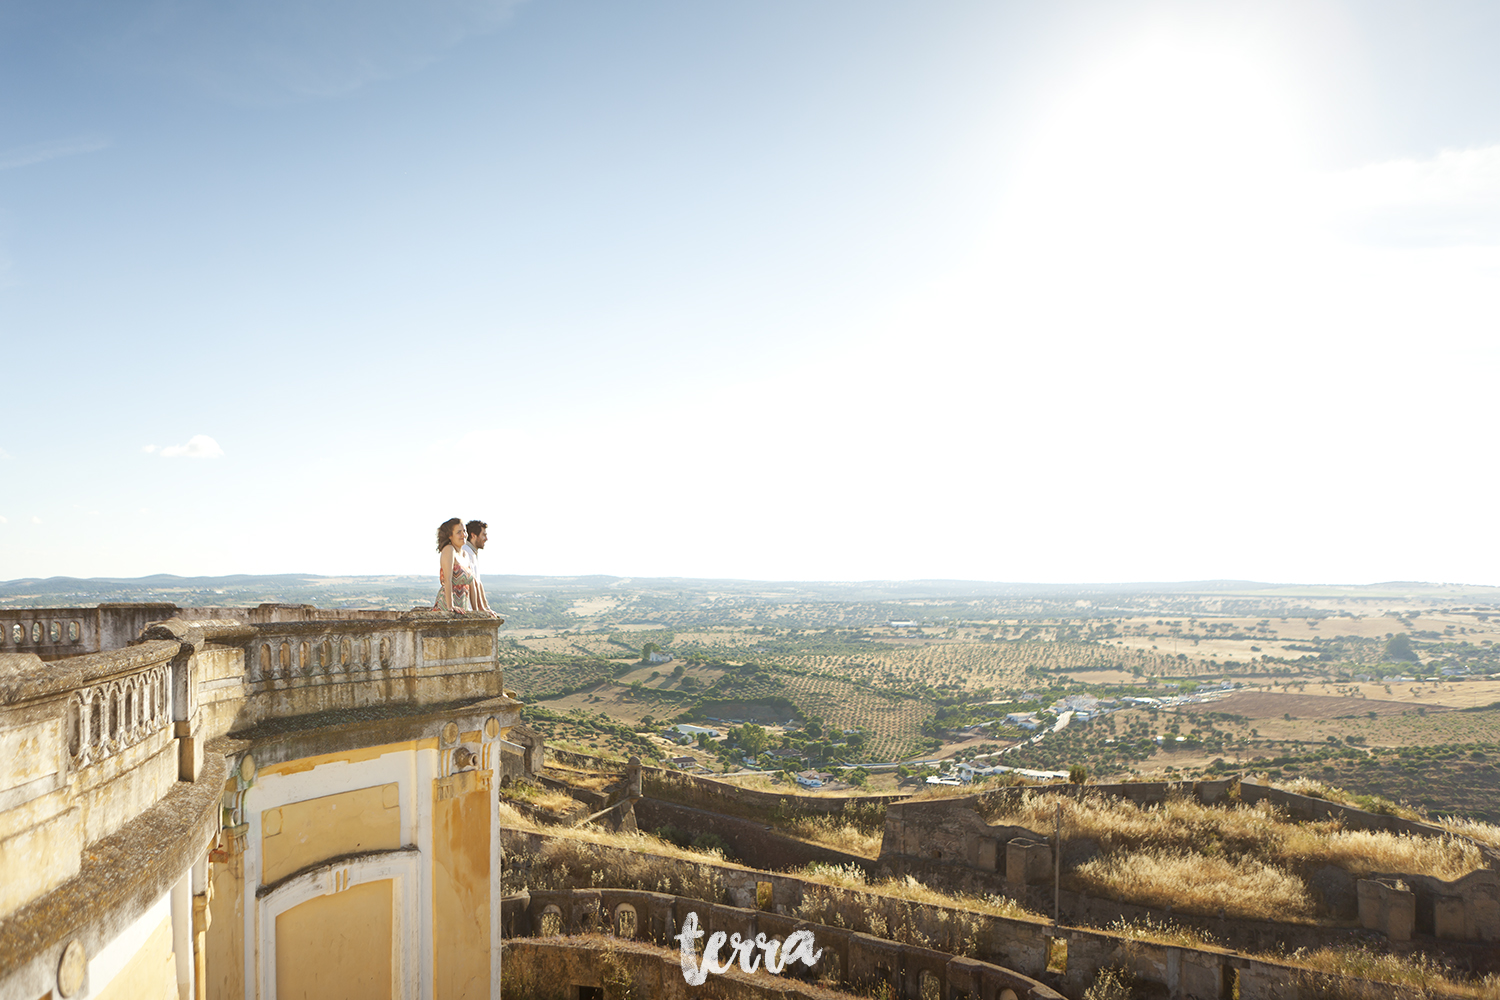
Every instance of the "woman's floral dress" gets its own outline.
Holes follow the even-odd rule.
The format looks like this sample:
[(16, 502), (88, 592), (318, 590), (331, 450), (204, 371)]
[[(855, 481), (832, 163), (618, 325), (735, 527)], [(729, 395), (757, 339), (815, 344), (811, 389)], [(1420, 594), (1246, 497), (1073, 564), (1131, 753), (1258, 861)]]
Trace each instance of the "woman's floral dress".
[[(467, 562), (462, 550), (456, 550), (452, 562), (452, 576), (451, 587), (454, 612), (469, 612), (474, 610), (471, 598), (471, 588), (475, 579), (472, 568)], [(440, 563), (440, 584), (434, 606), (437, 610), (447, 610), (443, 604), (443, 587), (442, 572)]]

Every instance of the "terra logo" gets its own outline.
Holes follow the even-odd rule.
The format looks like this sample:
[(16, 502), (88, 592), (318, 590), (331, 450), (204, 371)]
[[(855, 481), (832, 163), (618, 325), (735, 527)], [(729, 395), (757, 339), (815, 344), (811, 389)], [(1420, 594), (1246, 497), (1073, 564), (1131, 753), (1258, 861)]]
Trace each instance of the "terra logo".
[[(811, 930), (794, 931), (783, 943), (768, 939), (764, 933), (756, 934), (754, 938), (742, 938), (738, 932), (730, 936), (718, 930), (708, 937), (701, 964), (697, 961), (696, 940), (702, 937), (696, 912), (688, 912), (680, 934), (673, 936), (680, 942), (681, 966), (685, 981), (690, 985), (702, 985), (709, 973), (724, 974), (737, 960), (743, 972), (754, 973), (760, 965), (763, 957), (766, 971), (776, 975), (795, 960), (809, 967), (816, 965), (822, 954), (822, 949), (814, 949), (815, 940)], [(721, 963), (718, 954), (727, 941), (730, 948), (727, 958)]]

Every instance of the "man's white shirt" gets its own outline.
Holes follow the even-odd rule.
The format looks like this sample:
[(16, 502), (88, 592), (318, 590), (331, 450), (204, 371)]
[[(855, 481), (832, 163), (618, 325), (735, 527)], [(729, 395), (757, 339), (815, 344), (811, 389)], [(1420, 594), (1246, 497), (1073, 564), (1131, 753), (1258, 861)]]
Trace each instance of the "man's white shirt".
[(467, 557), (472, 574), (476, 582), (481, 582), (478, 566), (478, 553), (471, 543), (466, 541), (463, 547), (462, 551)]

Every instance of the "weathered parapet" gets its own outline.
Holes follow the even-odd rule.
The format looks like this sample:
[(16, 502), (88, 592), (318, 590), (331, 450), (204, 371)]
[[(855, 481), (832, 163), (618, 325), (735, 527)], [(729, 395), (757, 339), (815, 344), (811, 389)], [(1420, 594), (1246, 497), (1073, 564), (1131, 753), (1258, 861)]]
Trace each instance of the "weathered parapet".
[[(1430, 894), (1433, 908), (1433, 924), (1431, 932), (1436, 938), (1476, 942), (1500, 942), (1500, 873), (1487, 869), (1472, 872), (1454, 881), (1444, 881), (1428, 877), (1415, 877), (1410, 880), (1417, 892), (1420, 906), (1424, 894)], [(1425, 929), (1419, 917), (1419, 930)]]
[(651, 798), (643, 798), (635, 803), (635, 816), (641, 829), (654, 830), (669, 826), (699, 834), (712, 834), (722, 839), (732, 854), (746, 864), (765, 869), (783, 870), (819, 863), (840, 867), (850, 866), (867, 871), (874, 866), (869, 858), (795, 838), (765, 823), (764, 819), (753, 819), (721, 814)]
[[(995, 965), (1038, 980), (1048, 975), (1049, 939), (1067, 942), (1062, 985), (1069, 995), (1080, 995), (1104, 967), (1127, 968), (1147, 988), (1153, 984), (1169, 998), (1226, 998), (1237, 994), (1243, 1000), (1291, 1000), (1299, 995), (1297, 983), (1313, 983), (1301, 996), (1344, 995), (1400, 997), (1402, 988), (1307, 973), (1295, 964), (1248, 957), (1225, 948), (1158, 943), (1110, 931), (1071, 927), (1055, 928), (1043, 918), (1010, 917), (907, 900), (860, 887), (832, 886), (789, 874), (673, 859), (672, 866), (693, 869), (697, 883), (712, 886), (722, 895), (711, 901), (674, 895), (672, 928), (680, 927), (688, 909), (697, 911), (701, 922), (754, 909), (760, 929), (801, 926), (799, 920), (816, 927), (820, 945), (826, 937), (845, 969), (853, 962), (849, 935), (861, 935), (898, 945), (925, 947)], [(615, 875), (641, 871), (642, 853), (608, 845), (575, 842), (576, 847), (594, 857), (589, 868), (607, 881)], [(544, 846), (555, 839), (543, 834), (505, 830), (507, 849), (514, 859), (544, 855)], [(576, 900), (597, 899), (605, 915), (609, 900), (623, 900), (622, 890), (577, 890)], [(530, 913), (540, 915), (547, 899), (555, 901), (559, 894), (531, 891)], [(609, 929), (602, 915), (592, 924), (580, 919), (577, 929)], [(643, 918), (641, 926), (664, 927), (663, 921)], [(588, 912), (581, 901), (567, 913)], [(1282, 931), (1289, 944), (1304, 945)], [(888, 945), (872, 946), (867, 958)], [(1276, 943), (1268, 938), (1263, 944), (1269, 951)], [(1224, 937), (1236, 941), (1232, 928)]]
[(34, 654), (0, 654), (0, 837), (0, 996), (73, 995), (88, 986), (90, 960), (121, 937), (157, 941), (170, 910), (179, 903), (187, 916), (169, 931), (182, 930), (184, 947), (194, 894), (203, 886), (191, 876), (217, 836), (223, 764), (193, 754), (192, 689), (182, 642), (153, 638), (125, 648), (44, 662)]
[(745, 788), (703, 777), (655, 767), (642, 767), (644, 794), (649, 796), (657, 795), (671, 801), (677, 800), (671, 794), (662, 794), (663, 783), (670, 782), (690, 789), (694, 804), (704, 808), (739, 815), (750, 813), (761, 815), (772, 812), (786, 800), (794, 800), (798, 810), (803, 812), (833, 814), (852, 808), (882, 806), (901, 801), (906, 795), (826, 796), (791, 795), (765, 790)]
[(547, 753), (543, 738), (526, 724), (517, 724), (510, 730), (504, 746), (500, 775), (501, 787), (506, 787), (518, 779), (534, 780), (535, 776), (541, 774), (545, 766)]
[(47, 661), (118, 649), (132, 642), (147, 624), (170, 617), (180, 609), (170, 603), (105, 603), (95, 607), (39, 608), (0, 608), (0, 652), (34, 653)]
[[(795, 931), (809, 931), (823, 956), (811, 969), (798, 964), (788, 967), (778, 984), (784, 987), (794, 978), (831, 981), (866, 989), (884, 981), (900, 997), (921, 997), (934, 984), (942, 997), (961, 989), (976, 1000), (998, 998), (1008, 989), (1013, 996), (1052, 1000), (1060, 995), (1039, 981), (1010, 969), (973, 958), (955, 957), (947, 952), (749, 907), (732, 906), (648, 891), (603, 889), (533, 892), (504, 900), (506, 937), (544, 939), (560, 935), (606, 933), (621, 939), (648, 941), (667, 948), (678, 946), (674, 939), (693, 913), (704, 941), (716, 932), (753, 939), (762, 934), (768, 939), (785, 941)], [(682, 983), (680, 968), (674, 965), (672, 971)]]
[(1008, 883), (1015, 888), (1039, 884), (1050, 884), (1053, 879), (1053, 846), (1047, 843), (1025, 838), (1014, 838), (1006, 844), (1005, 876)]
[(1430, 876), (1407, 874), (1381, 874), (1357, 881), (1358, 913), (1362, 927), (1384, 933), (1393, 940), (1408, 940), (1413, 934), (1428, 935), (1444, 941), (1481, 943), (1500, 941), (1500, 873), (1482, 868), (1455, 880), (1447, 881)]
[(1399, 880), (1360, 879), (1357, 883), (1358, 905), (1361, 925), (1366, 929), (1379, 931), (1392, 941), (1406, 942), (1411, 939), (1415, 925), (1415, 895)]
[(1454, 837), (1474, 843), (1485, 857), (1490, 868), (1500, 871), (1500, 851), (1487, 844), (1459, 834), (1455, 834), (1438, 825), (1381, 813), (1374, 813), (1354, 807), (1332, 802), (1325, 799), (1291, 792), (1260, 783), (1248, 775), (1240, 781), (1240, 799), (1247, 805), (1265, 801), (1280, 809), (1295, 820), (1337, 820), (1345, 829), (1389, 832), (1411, 836), (1432, 837)]
[[(0, 652), (0, 960), (0, 997), (71, 996), (106, 985), (87, 982), (95, 955), (139, 947), (132, 988), (160, 996), (159, 978), (181, 991), (203, 977), (213, 884), (228, 883), (261, 817), (255, 809), (269, 783), (253, 763), (292, 775), (316, 772), (331, 753), (333, 775), (355, 763), (374, 774), (370, 788), (346, 790), (352, 802), (374, 795), (383, 815), (397, 787), (402, 824), (428, 831), (435, 870), (457, 869), (442, 852), (465, 851), (470, 868), (488, 866), (491, 791), (507, 733), (519, 720), (519, 704), (503, 696), (494, 621), (425, 615), (405, 620), (309, 619), (261, 623), (156, 605), (91, 608), (108, 627), (92, 632), (79, 625), (77, 646), (124, 641), (116, 632), (147, 619), (123, 647), (44, 661), (39, 652)], [(307, 657), (308, 670), (256, 676), (260, 650), (278, 642)], [(412, 867), (400, 843), (388, 857), (359, 861), (371, 873)], [(468, 880), (450, 888), (454, 900), (436, 912), (471, 913)], [(314, 780), (309, 787), (345, 794), (336, 777)], [(238, 962), (222, 953), (213, 963), (226, 976)], [(318, 869), (295, 876), (310, 885), (328, 873)], [(459, 848), (445, 830), (473, 841)], [(371, 662), (355, 662), (355, 652), (369, 649)], [(56, 631), (65, 640), (73, 634), (63, 621)], [(433, 802), (417, 817), (417, 800)]]
[[(1303, 821), (1336, 820), (1349, 829), (1384, 831), (1412, 836), (1435, 837), (1456, 836), (1435, 825), (1374, 813), (1274, 788), (1246, 779), (1227, 778), (1208, 781), (1100, 784), (1056, 784), (1009, 787), (949, 798), (914, 798), (888, 804), (880, 856), (882, 860), (910, 859), (964, 866), (983, 872), (1006, 872), (1006, 843), (1017, 837), (1040, 839), (1046, 836), (1022, 827), (989, 824), (985, 816), (1004, 816), (1023, 795), (1048, 795), (1069, 798), (1097, 795), (1123, 799), (1141, 806), (1159, 805), (1172, 796), (1189, 796), (1207, 804), (1226, 803), (1236, 796), (1245, 806), (1266, 802)], [(1500, 872), (1500, 850), (1464, 837), (1478, 847), (1491, 869)]]
[(208, 619), (233, 620), (248, 624), (334, 620), (387, 620), (393, 617), (390, 611), (365, 609), (324, 609), (309, 605), (262, 604), (256, 607), (213, 607), (181, 608), (170, 602), (101, 603), (93, 607), (24, 608), (0, 608), (0, 652), (34, 653), (46, 661), (118, 649), (132, 643), (149, 624), (175, 618), (186, 620)]
[[(507, 942), (505, 956), (507, 979), (523, 995), (547, 995), (578, 996), (582, 988), (602, 988), (606, 983), (618, 989), (629, 983), (632, 995), (650, 997), (654, 1000), (687, 1000), (704, 994), (709, 987), (689, 987), (683, 979), (678, 952), (640, 942), (595, 937), (515, 939)], [(825, 998), (830, 995), (825, 988), (784, 975), (774, 976), (761, 972), (748, 976), (736, 966), (721, 976), (712, 977), (711, 995), (722, 1000), (791, 1000), (795, 998)], [(980, 972), (965, 973), (962, 959), (954, 959), (952, 964), (954, 980), (974, 1000), (1015, 1000), (1029, 996), (1057, 998), (1056, 992), (1018, 993), (1003, 986), (991, 987)]]
[(253, 636), (245, 643), (245, 704), (236, 717), (234, 729), (252, 726), (266, 719), (398, 704), (434, 704), (500, 696), (503, 692), (503, 676), (498, 657), (498, 619), (435, 615), (399, 619), (367, 620), (322, 620), (252, 624)]
[(1032, 838), (1037, 835), (1024, 827), (988, 824), (978, 810), (979, 795), (972, 795), (949, 799), (911, 799), (887, 804), (880, 856), (882, 860), (898, 857), (910, 857), (965, 866), (989, 873), (1006, 873), (1008, 843), (1018, 837)]
[(114, 652), (73, 658), (44, 665), (35, 654), (0, 654), (0, 801), (0, 919), (77, 874), (84, 845), (112, 834), (167, 794), (179, 776), (173, 722), (179, 706), (171, 687), (171, 665), (180, 648), (174, 643), (157, 642)]

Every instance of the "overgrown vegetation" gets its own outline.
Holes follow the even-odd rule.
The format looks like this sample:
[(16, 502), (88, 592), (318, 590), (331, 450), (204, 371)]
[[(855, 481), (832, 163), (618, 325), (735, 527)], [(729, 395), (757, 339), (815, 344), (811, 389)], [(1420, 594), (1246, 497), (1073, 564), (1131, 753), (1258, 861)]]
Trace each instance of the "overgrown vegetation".
[(1350, 984), (1338, 982), (1333, 976), (1399, 985), (1419, 990), (1421, 996), (1449, 996), (1474, 998), (1478, 1000), (1500, 1000), (1500, 976), (1491, 974), (1480, 978), (1466, 976), (1421, 951), (1405, 955), (1376, 952), (1364, 947), (1329, 947), (1311, 950), (1300, 949), (1289, 955), (1264, 956), (1274, 961), (1286, 962), (1305, 970), (1299, 985), (1312, 990), (1319, 996), (1354, 999), (1360, 995), (1351, 991)]
[(836, 795), (784, 795), (763, 803), (732, 788), (725, 788), (722, 792), (693, 778), (665, 772), (643, 772), (643, 792), (653, 798), (763, 822), (785, 834), (845, 852), (874, 858), (879, 852), (886, 811), (885, 800), (854, 799)]
[(1130, 801), (1093, 793), (1076, 798), (1024, 791), (987, 796), (982, 800), (987, 820), (1026, 827), (1043, 836), (1050, 834), (1058, 805), (1062, 805), (1066, 860), (1070, 844), (1089, 843), (1098, 855), (1076, 865), (1064, 878), (1073, 888), (1090, 894), (1204, 915), (1219, 913), (1251, 919), (1313, 921), (1318, 917), (1308, 881), (1319, 868), (1330, 864), (1357, 876), (1378, 872), (1419, 873), (1450, 881), (1485, 866), (1479, 848), (1459, 838), (1404, 836), (1381, 831), (1346, 830), (1338, 821), (1294, 822), (1264, 801), (1256, 806), (1207, 806), (1188, 796), (1174, 795), (1158, 806), (1139, 806)]

